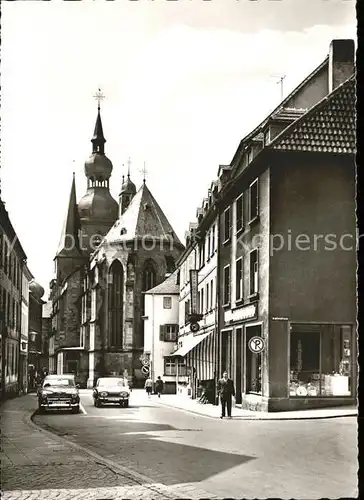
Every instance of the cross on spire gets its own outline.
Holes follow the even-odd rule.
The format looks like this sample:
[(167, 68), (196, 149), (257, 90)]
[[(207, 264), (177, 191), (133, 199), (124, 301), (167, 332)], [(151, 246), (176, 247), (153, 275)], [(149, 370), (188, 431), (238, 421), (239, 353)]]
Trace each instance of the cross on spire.
[(148, 172), (146, 168), (146, 162), (144, 161), (143, 169), (140, 170), (140, 171), (143, 175), (143, 183), (147, 182), (146, 181), (146, 176)]
[(128, 163), (128, 173), (127, 175), (129, 179), (130, 177), (130, 171), (131, 163), (131, 159), (129, 156), (128, 160), (127, 165)]
[(93, 97), (97, 100), (98, 104), (98, 111), (100, 111), (100, 104), (101, 102), (105, 97), (102, 92), (100, 88), (99, 88), (95, 95)]

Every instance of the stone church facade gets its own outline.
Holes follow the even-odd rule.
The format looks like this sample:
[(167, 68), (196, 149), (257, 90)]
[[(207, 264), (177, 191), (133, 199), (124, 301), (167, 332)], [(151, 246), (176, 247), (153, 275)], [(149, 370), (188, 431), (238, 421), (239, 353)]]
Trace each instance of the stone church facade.
[(77, 204), (75, 179), (73, 179), (66, 218), (55, 260), (57, 277), (50, 283), (52, 306), (52, 334), (50, 358), (50, 366), (53, 372), (60, 373), (75, 372), (78, 382), (83, 386), (92, 387), (98, 376), (115, 374), (128, 376), (135, 386), (142, 386), (144, 379), (141, 370), (140, 356), (143, 352), (144, 334), (144, 292), (162, 282), (175, 268), (175, 263), (184, 248), (144, 180), (138, 191), (129, 174), (123, 180), (118, 204), (112, 197), (109, 190), (109, 181), (113, 167), (104, 150), (105, 141), (99, 107), (92, 144), (92, 154), (85, 164), (85, 173), (87, 180), (87, 192)]

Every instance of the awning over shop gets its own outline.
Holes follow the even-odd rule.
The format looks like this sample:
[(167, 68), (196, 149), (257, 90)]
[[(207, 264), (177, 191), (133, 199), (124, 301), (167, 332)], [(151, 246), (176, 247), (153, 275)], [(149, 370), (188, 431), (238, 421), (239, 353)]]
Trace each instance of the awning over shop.
[(183, 357), (194, 348), (214, 331), (215, 330), (211, 330), (207, 332), (196, 336), (190, 335), (183, 340), (183, 346), (173, 353), (169, 355), (172, 356), (181, 356)]

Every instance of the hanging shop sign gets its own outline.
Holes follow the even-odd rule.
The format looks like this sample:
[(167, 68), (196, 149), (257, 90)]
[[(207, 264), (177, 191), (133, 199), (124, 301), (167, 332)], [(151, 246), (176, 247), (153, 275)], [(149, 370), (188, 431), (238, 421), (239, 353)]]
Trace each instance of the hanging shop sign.
[(248, 342), (248, 346), (251, 352), (255, 354), (258, 354), (264, 351), (266, 344), (265, 345), (265, 340), (261, 337), (256, 336), (251, 338)]
[(194, 333), (198, 332), (200, 330), (200, 326), (199, 323), (191, 323), (190, 326), (190, 330)]
[(190, 271), (190, 282), (191, 304), (191, 309), (190, 311), (192, 315), (198, 313), (198, 270), (194, 269)]

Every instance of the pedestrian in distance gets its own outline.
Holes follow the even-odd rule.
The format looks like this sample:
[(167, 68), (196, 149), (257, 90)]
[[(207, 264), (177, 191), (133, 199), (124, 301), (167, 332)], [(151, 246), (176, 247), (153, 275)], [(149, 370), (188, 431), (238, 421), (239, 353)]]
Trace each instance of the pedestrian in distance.
[(217, 388), (221, 403), (221, 419), (226, 416), (226, 407), (227, 409), (228, 418), (231, 418), (232, 398), (235, 397), (235, 390), (233, 380), (228, 377), (228, 373), (225, 371), (222, 378), (218, 382)]
[(156, 394), (157, 392), (159, 399), (161, 395), (161, 394), (163, 391), (164, 385), (163, 381), (162, 381), (160, 376), (158, 376), (155, 386)]
[(146, 386), (144, 386), (148, 395), (148, 397), (149, 399), (152, 393), (152, 389), (153, 383), (151, 378), (149, 376), (146, 380), (145, 385)]

